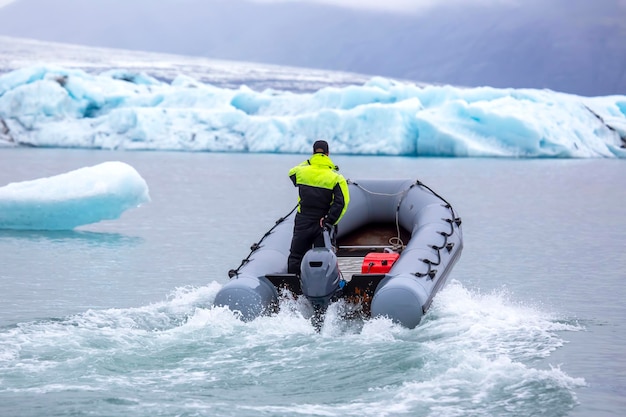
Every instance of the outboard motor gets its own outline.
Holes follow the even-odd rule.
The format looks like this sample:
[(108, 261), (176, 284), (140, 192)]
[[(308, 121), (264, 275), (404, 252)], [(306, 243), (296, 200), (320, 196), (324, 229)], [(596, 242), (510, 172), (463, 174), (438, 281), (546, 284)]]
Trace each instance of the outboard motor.
[(324, 228), (323, 232), (325, 247), (315, 247), (306, 252), (301, 263), (301, 275), (300, 279), (302, 292), (313, 305), (314, 311), (313, 324), (319, 330), (323, 320), (323, 316), (334, 295), (341, 289), (340, 274), (336, 256), (332, 247), (330, 235), (328, 230)]

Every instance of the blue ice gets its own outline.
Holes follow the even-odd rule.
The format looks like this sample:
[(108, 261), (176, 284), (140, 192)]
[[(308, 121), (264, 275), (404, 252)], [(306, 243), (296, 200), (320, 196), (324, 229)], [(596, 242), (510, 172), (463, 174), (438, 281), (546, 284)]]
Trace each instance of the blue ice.
[(168, 83), (146, 75), (117, 70), (92, 75), (81, 70), (47, 66), (23, 68), (0, 76), (0, 146), (26, 145), (48, 147), (106, 149), (281, 153), (308, 153), (315, 138), (330, 141), (334, 153), (361, 155), (536, 158), (626, 158), (626, 95), (586, 97), (546, 90), (527, 89), (465, 88), (442, 85), (417, 85), (376, 77), (365, 83), (341, 88), (329, 87), (310, 93), (269, 90), (255, 91), (245, 86), (235, 89), (219, 88), (182, 75)]
[(11, 183), (0, 188), (0, 229), (31, 230), (70, 230), (79, 226), (119, 218), (124, 211), (150, 201), (148, 186), (145, 181), (133, 167), (122, 162), (112, 161), (49, 177), (21, 182)]

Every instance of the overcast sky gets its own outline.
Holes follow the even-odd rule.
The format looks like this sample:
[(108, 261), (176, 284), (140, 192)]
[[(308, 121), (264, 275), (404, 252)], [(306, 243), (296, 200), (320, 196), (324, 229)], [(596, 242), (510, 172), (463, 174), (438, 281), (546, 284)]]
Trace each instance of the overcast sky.
[[(386, 1), (377, 0), (250, 0), (259, 3), (285, 3), (306, 2), (340, 6), (348, 8), (359, 9), (365, 9), (396, 12), (413, 12), (429, 8), (438, 1), (440, 3), (446, 0), (384, 0)], [(448, 1), (459, 1), (457, 0), (447, 0)]]
[(516, 3), (522, 0), (249, 0), (258, 3), (287, 3), (306, 2), (340, 6), (348, 8), (359, 9), (365, 9), (396, 12), (418, 12), (429, 9), (435, 6), (440, 6), (444, 4), (448, 4), (452, 5), (457, 4), (478, 3), (487, 5), (491, 4)]
[[(357, 9), (365, 9), (405, 13), (408, 12), (419, 12), (444, 3), (452, 4), (456, 3), (458, 4), (470, 2), (475, 3), (489, 4), (506, 3), (515, 3), (521, 0), (383, 0), (288, 0), (250, 0), (248, 1), (259, 3), (290, 3), (303, 2), (342, 6), (343, 7)], [(0, 7), (4, 6), (17, 0), (0, 0)]]
[(217, 59), (353, 72), (429, 83), (520, 88), (545, 88), (585, 95), (622, 94), (626, 91), (626, 0), (213, 0), (0, 0), (0, 16), (0, 35), (94, 46), (207, 57)]

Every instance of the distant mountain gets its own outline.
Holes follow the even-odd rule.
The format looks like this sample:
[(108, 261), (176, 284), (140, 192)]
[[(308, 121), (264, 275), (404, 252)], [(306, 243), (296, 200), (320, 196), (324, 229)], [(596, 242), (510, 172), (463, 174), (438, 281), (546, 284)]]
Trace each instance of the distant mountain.
[[(96, 47), (12, 37), (0, 36), (0, 75), (12, 71), (28, 67), (57, 66), (65, 70), (78, 69), (93, 74), (99, 74), (113, 70), (119, 77), (132, 79), (136, 76), (147, 75), (169, 84), (181, 76), (191, 78), (190, 83), (197, 81), (220, 88), (231, 89), (238, 89), (243, 86), (259, 92), (269, 89), (299, 93), (311, 93), (327, 87), (341, 88), (348, 86), (361, 85), (371, 80), (371, 76), (346, 72), (235, 61), (219, 60), (200, 57), (110, 48)], [(2, 125), (0, 120), (0, 136), (2, 136)]]
[(439, 6), (419, 15), (359, 11), (305, 3), (262, 4), (239, 0), (18, 0), (0, 10), (0, 35), (13, 36), (86, 45), (201, 56), (214, 59), (224, 59), (353, 72), (426, 82), (473, 86), (546, 88), (583, 95), (626, 94), (626, 2), (619, 0), (527, 0), (486, 6), (484, 2), (466, 2), (464, 7)]

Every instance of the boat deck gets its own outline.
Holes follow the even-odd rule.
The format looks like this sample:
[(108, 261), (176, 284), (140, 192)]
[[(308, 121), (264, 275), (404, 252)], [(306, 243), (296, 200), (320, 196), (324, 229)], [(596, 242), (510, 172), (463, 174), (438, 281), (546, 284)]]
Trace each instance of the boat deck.
[(342, 275), (344, 280), (350, 281), (354, 274), (360, 274), (362, 269), (362, 264), (364, 257), (338, 257), (338, 261), (339, 269)]
[(400, 226), (398, 235), (398, 227), (393, 223), (374, 223), (360, 229), (345, 236), (338, 238), (337, 243), (338, 248), (336, 253), (338, 260), (339, 268), (342, 273), (345, 280), (349, 281), (354, 274), (361, 274), (361, 268), (364, 257), (369, 253), (374, 252), (382, 252), (386, 249), (398, 250), (405, 243), (409, 241), (410, 237), (410, 233)]

